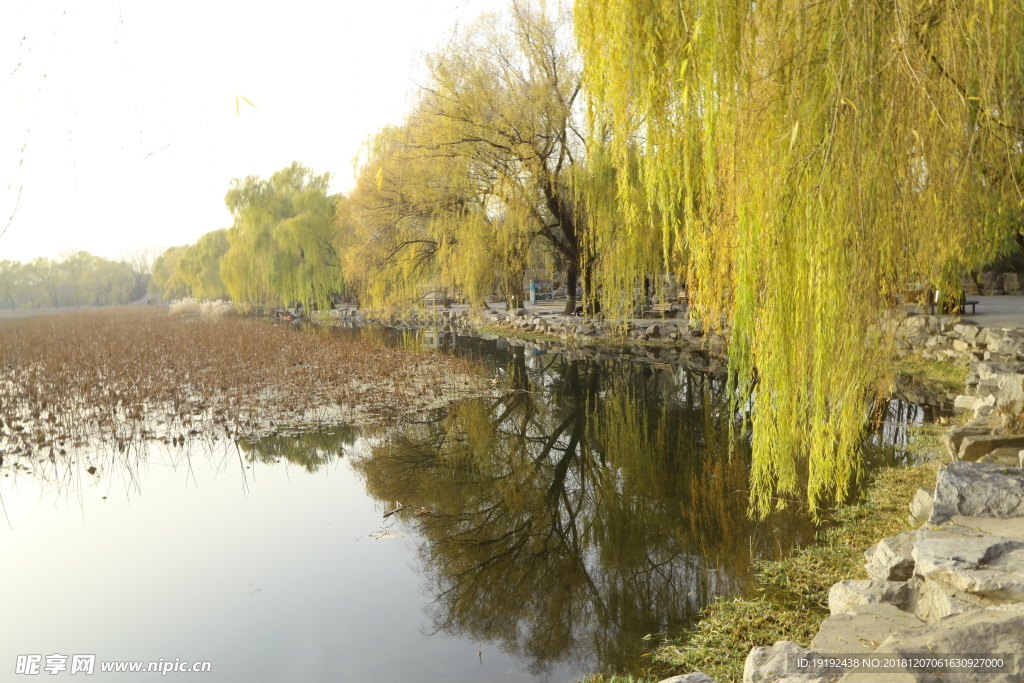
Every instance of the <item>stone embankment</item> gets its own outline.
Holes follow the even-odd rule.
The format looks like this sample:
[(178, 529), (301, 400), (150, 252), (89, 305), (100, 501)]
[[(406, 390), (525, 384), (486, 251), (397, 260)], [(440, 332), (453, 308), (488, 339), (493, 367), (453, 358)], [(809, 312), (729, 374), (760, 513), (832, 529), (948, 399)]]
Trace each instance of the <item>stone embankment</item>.
[[(871, 681), (929, 682), (950, 681), (1004, 683), (1024, 681), (1024, 436), (1020, 435), (1020, 417), (1024, 409), (1024, 365), (1001, 349), (1016, 345), (1017, 334), (984, 335), (985, 350), (972, 346), (988, 360), (975, 360), (971, 366), (965, 394), (954, 399), (960, 410), (972, 413), (970, 421), (951, 428), (944, 439), (951, 463), (940, 467), (934, 489), (919, 489), (910, 504), (910, 522), (917, 527), (883, 540), (865, 552), (867, 580), (841, 581), (832, 587), (828, 596), (830, 614), (807, 649), (787, 640), (752, 649), (745, 663), (744, 683), (856, 683)], [(838, 655), (871, 655), (881, 665), (873, 671), (815, 671), (799, 667), (799, 659), (834, 658)], [(949, 671), (937, 661), (962, 655), (1005, 659), (1007, 669), (998, 673)], [(669, 679), (662, 683), (708, 683), (712, 678), (699, 672)], [(942, 334), (972, 341), (980, 334), (954, 325)], [(922, 671), (899, 667), (900, 659), (926, 659), (932, 663)]]
[(671, 364), (706, 372), (722, 372), (725, 368), (725, 340), (719, 335), (707, 334), (684, 319), (672, 318), (627, 321), (619, 324), (551, 313), (532, 314), (525, 309), (505, 310), (489, 309), (480, 314), (458, 309), (432, 311), (424, 314), (410, 313), (406, 317), (366, 314), (355, 309), (339, 309), (331, 312), (343, 325), (379, 324), (401, 329), (433, 328), (437, 333), (497, 338), (487, 333), (489, 328), (499, 329), (503, 337), (531, 348), (533, 352), (560, 353), (573, 360), (631, 359), (640, 362)]

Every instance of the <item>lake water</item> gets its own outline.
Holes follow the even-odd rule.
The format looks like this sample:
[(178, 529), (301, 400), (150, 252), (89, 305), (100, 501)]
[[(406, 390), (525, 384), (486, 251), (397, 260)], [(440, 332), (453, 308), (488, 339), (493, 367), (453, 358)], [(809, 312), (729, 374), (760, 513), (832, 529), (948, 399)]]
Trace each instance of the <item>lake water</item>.
[[(5, 586), (0, 637), (0, 678), (14, 681), (18, 655), (68, 655), (96, 655), (94, 681), (152, 678), (158, 674), (103, 673), (103, 662), (210, 662), (210, 674), (168, 672), (168, 678), (220, 681), (386, 681), (464, 682), (574, 681), (593, 671), (620, 671), (639, 663), (651, 645), (643, 636), (685, 629), (714, 595), (735, 596), (753, 589), (752, 558), (777, 556), (813, 538), (813, 529), (796, 510), (756, 523), (746, 519), (747, 445), (730, 434), (722, 378), (668, 364), (575, 360), (493, 340), (450, 337), (449, 350), (479, 360), (502, 396), (469, 401), (385, 430), (339, 428), (317, 433), (284, 434), (235, 444), (197, 440), (178, 447), (152, 443), (143, 450), (71, 453), (73, 463), (41, 462), (35, 472), (3, 470), (0, 492), (9, 525), (0, 521), (0, 585)], [(920, 420), (920, 408), (894, 403), (875, 441), (900, 444), (906, 421)], [(885, 447), (871, 451), (875, 460), (891, 462), (897, 453)], [(52, 675), (43, 670), (40, 678), (77, 680), (66, 670)]]

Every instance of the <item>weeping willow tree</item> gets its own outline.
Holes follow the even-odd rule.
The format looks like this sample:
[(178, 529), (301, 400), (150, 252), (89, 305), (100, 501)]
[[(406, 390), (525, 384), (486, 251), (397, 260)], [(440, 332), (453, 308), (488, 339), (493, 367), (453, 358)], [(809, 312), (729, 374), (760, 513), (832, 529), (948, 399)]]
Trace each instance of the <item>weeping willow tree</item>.
[(165, 301), (169, 301), (188, 296), (188, 287), (182, 278), (178, 266), (182, 258), (188, 250), (188, 246), (169, 247), (154, 260), (152, 268), (152, 278), (150, 286), (150, 294)]
[(374, 141), (362, 174), (361, 205), (374, 207), (379, 229), (370, 231), (370, 237), (388, 245), (377, 260), (388, 265), (377, 279), (392, 297), (404, 289), (398, 284), (433, 281), (462, 293), (474, 303), (482, 302), (484, 294), (498, 290), (514, 308), (521, 301), (523, 278), (527, 267), (545, 261), (565, 272), (570, 309), (575, 307), (574, 296), (578, 274), (581, 224), (573, 190), (573, 170), (584, 150), (583, 136), (578, 133), (580, 76), (571, 42), (569, 13), (554, 8), (544, 11), (514, 4), (506, 14), (486, 14), (426, 59), (428, 76), (412, 112), (401, 127), (385, 129)]
[(220, 261), (229, 248), (226, 228), (202, 235), (196, 243), (187, 247), (177, 264), (178, 275), (187, 288), (189, 295), (199, 299), (217, 299), (227, 296), (227, 291), (222, 280), (220, 270)]
[[(705, 323), (729, 332), (730, 370), (741, 400), (754, 396), (752, 510), (763, 515), (781, 498), (805, 495), (812, 508), (843, 497), (855, 472), (868, 401), (884, 379), (889, 344), (878, 316), (909, 282), (927, 282), (958, 296), (960, 271), (989, 259), (1020, 227), (1022, 151), (1024, 142), (1024, 13), (1020, 2), (913, 0), (749, 3), (725, 0), (579, 0), (576, 5), (577, 32), (584, 58), (593, 136), (607, 142), (608, 163), (616, 170), (615, 220), (594, 221), (595, 243), (622, 237), (642, 241), (656, 235), (665, 269), (678, 269), (692, 287), (693, 312)], [(599, 266), (598, 279), (609, 282), (649, 265), (649, 253), (626, 253)]]
[(255, 176), (233, 181), (225, 200), (234, 217), (234, 224), (227, 232), (229, 247), (220, 262), (221, 277), (231, 298), (243, 306), (276, 303), (321, 308), (330, 306), (331, 297), (345, 289), (341, 266), (337, 255), (338, 229), (336, 218), (337, 198), (327, 195), (329, 174), (318, 175), (297, 162), (264, 180)]

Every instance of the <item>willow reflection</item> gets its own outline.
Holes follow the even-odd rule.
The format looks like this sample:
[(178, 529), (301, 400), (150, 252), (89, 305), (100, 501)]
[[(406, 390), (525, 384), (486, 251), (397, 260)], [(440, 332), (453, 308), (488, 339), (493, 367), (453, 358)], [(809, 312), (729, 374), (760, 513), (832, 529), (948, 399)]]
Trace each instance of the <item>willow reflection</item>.
[(728, 422), (721, 414), (723, 384), (709, 376), (647, 366), (565, 360), (561, 355), (527, 359), (515, 346), (502, 373), (507, 391), (499, 398), (466, 402), (391, 435), (354, 464), (364, 473), (369, 491), (381, 501), (400, 501), (420, 510), (402, 522), (414, 526), (423, 540), (419, 550), (436, 630), (494, 642), (527, 663), (536, 676), (557, 663), (572, 662), (586, 669), (619, 670), (642, 656), (644, 634), (677, 630), (693, 621), (701, 607), (714, 595), (739, 593), (748, 581), (752, 528), (746, 517), (746, 443), (736, 443), (729, 459)]
[(248, 461), (269, 464), (276, 463), (283, 459), (292, 464), (302, 466), (308, 473), (313, 473), (343, 454), (344, 447), (353, 445), (358, 431), (353, 427), (341, 425), (329, 429), (291, 434), (280, 434), (238, 439), (238, 445)]

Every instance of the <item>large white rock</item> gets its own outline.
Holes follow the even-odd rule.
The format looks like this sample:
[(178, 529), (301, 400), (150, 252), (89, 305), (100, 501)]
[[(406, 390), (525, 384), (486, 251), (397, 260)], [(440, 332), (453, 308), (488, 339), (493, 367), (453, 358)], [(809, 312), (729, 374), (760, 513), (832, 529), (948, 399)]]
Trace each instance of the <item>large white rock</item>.
[(922, 620), (913, 614), (901, 610), (894, 605), (883, 603), (873, 603), (852, 608), (852, 613), (841, 613), (833, 615), (823, 621), (817, 634), (811, 643), (811, 648), (817, 653), (871, 653), (895, 631), (917, 627), (923, 624)]
[(1024, 447), (1024, 436), (1016, 435), (978, 435), (976, 436), (965, 436), (961, 443), (960, 449), (957, 455), (959, 460), (973, 462), (997, 449), (1012, 448), (1018, 451)]
[(912, 555), (916, 534), (916, 530), (909, 530), (898, 535), (886, 538), (865, 552), (865, 556), (868, 561), (865, 566), (868, 576), (872, 579), (887, 581), (907, 581), (914, 575), (914, 561)]
[(658, 683), (716, 683), (714, 678), (700, 671), (696, 671), (688, 674), (674, 676), (660, 681)]
[(743, 683), (824, 683), (835, 680), (835, 676), (831, 677), (809, 674), (801, 674), (791, 669), (790, 662), (799, 657), (812, 658), (817, 654), (813, 651), (799, 646), (791, 641), (779, 641), (770, 647), (754, 647), (749, 653), (744, 665)]
[(926, 581), (943, 587), (950, 593), (958, 592), (995, 600), (1024, 600), (1024, 539), (1003, 537), (958, 527), (924, 528), (918, 530), (913, 555), (916, 565), (916, 574)]
[(941, 469), (938, 474), (932, 511), (928, 521), (932, 524), (942, 524), (955, 515), (980, 516), (1004, 518), (1024, 516), (1024, 469), (1002, 467), (997, 465), (962, 462), (954, 462)]
[[(951, 617), (939, 622), (895, 633), (876, 650), (877, 655), (903, 655), (908, 657), (926, 655), (1005, 655), (1015, 662), (1014, 669), (1024, 660), (1024, 610), (1003, 608), (986, 608)], [(954, 681), (958, 683), (1020, 683), (1022, 674), (1019, 670), (1015, 673), (956, 673), (941, 677), (928, 673), (850, 673), (840, 679), (840, 683), (937, 683), (941, 681)]]
[(916, 492), (914, 497), (910, 505), (910, 515), (912, 524), (921, 524), (928, 520), (931, 514), (932, 507), (934, 500), (934, 488), (919, 488)]
[(907, 604), (911, 596), (911, 591), (907, 582), (880, 580), (849, 580), (836, 583), (830, 589), (828, 597), (829, 607), (831, 614), (846, 613), (851, 614), (855, 613), (854, 608), (863, 605), (875, 603), (886, 603), (901, 607)]
[(915, 615), (924, 621), (933, 622), (976, 609), (992, 606), (996, 601), (958, 591), (954, 591), (943, 585), (933, 582), (926, 581), (916, 576), (911, 583), (913, 590), (913, 597), (910, 606)]

